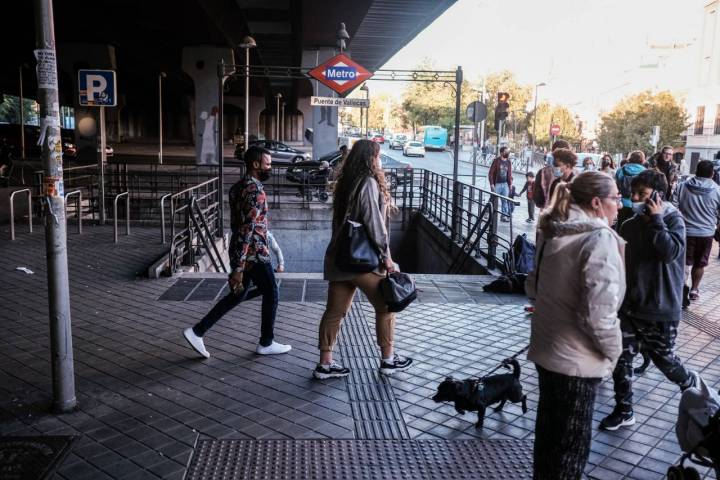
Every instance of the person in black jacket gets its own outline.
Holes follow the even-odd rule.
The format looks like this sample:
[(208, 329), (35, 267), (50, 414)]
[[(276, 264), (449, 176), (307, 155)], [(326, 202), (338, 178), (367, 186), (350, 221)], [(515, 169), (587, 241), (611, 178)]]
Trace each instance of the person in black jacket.
[(674, 352), (674, 345), (681, 314), (686, 240), (685, 225), (682, 215), (672, 204), (663, 201), (668, 186), (665, 174), (649, 169), (640, 173), (632, 179), (631, 187), (634, 216), (622, 224), (619, 233), (627, 242), (625, 254), (626, 278), (627, 289), (619, 314), (623, 336), (623, 351), (613, 373), (616, 405), (612, 413), (602, 420), (601, 429), (613, 430), (635, 424), (632, 400), (633, 359), (642, 344), (659, 370), (671, 381), (684, 390), (695, 384), (695, 375), (685, 368), (681, 360)]

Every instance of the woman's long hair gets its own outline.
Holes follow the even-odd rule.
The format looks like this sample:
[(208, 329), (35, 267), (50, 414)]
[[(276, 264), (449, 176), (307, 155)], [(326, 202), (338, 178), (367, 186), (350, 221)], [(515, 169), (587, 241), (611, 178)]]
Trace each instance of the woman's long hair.
[(590, 208), (593, 197), (604, 198), (610, 196), (615, 181), (609, 176), (601, 172), (589, 171), (575, 176), (571, 182), (560, 182), (555, 188), (549, 208), (541, 216), (538, 228), (543, 231), (549, 231), (553, 222), (567, 221), (571, 205), (577, 205), (583, 208)]
[(383, 170), (380, 165), (376, 165), (375, 159), (380, 151), (379, 145), (375, 142), (365, 139), (356, 141), (343, 164), (339, 177), (334, 188), (333, 219), (334, 224), (339, 224), (343, 219), (353, 190), (358, 183), (368, 177), (373, 177), (376, 181), (386, 205), (391, 206), (392, 201)]

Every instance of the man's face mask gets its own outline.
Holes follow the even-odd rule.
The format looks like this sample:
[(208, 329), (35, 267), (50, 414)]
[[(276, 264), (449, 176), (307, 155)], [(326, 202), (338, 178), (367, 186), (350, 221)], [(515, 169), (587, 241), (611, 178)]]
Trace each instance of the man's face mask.
[(558, 178), (562, 176), (562, 169), (559, 167), (553, 167), (553, 173), (556, 178)]

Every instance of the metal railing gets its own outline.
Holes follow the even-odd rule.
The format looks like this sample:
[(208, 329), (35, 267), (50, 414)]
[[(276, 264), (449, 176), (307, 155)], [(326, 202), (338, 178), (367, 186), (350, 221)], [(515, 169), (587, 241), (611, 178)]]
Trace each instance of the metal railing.
[[(192, 211), (193, 205), (197, 205), (197, 209), (201, 212), (207, 226), (207, 232), (203, 232), (214, 242), (215, 237), (219, 237), (223, 234), (219, 224), (219, 212), (220, 192), (219, 177), (214, 177), (170, 196), (170, 223), (171, 231), (170, 236), (169, 259), (170, 270), (173, 274), (180, 265), (194, 265), (196, 257), (202, 254), (203, 245), (197, 241), (201, 238), (192, 218)], [(180, 222), (180, 229), (177, 228)]]
[(126, 235), (129, 236), (130, 234), (130, 199), (129, 192), (125, 191), (114, 196), (113, 203), (113, 213), (114, 235), (114, 242), (118, 244), (118, 201), (121, 197), (125, 197), (126, 201), (125, 203), (126, 207), (125, 209), (126, 217)]
[(165, 200), (169, 198), (174, 194), (169, 193), (161, 197), (160, 202), (160, 207), (161, 229), (161, 243), (164, 244), (166, 243), (166, 233), (165, 210)]
[(22, 193), (26, 193), (28, 213), (28, 221), (29, 233), (32, 233), (32, 191), (28, 188), (16, 190), (11, 193), (10, 198), (10, 216), (11, 236), (11, 240), (15, 240), (14, 208), (14, 199), (15, 195)]
[(75, 211), (78, 222), (78, 228), (77, 233), (82, 235), (82, 202), (83, 200), (82, 191), (78, 189), (65, 194), (65, 209), (66, 221), (67, 223), (68, 208), (67, 210), (68, 202), (68, 198), (73, 196), (77, 196)]

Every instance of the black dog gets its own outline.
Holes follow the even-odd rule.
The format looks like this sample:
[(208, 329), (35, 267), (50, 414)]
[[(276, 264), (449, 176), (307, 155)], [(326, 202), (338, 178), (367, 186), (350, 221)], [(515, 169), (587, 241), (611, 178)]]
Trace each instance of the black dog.
[(508, 400), (514, 403), (522, 402), (522, 412), (527, 413), (526, 396), (522, 391), (522, 386), (519, 380), (520, 372), (520, 366), (517, 360), (509, 357), (502, 362), (507, 369), (512, 369), (512, 373), (492, 375), (482, 379), (476, 379), (456, 380), (449, 376), (438, 386), (437, 393), (433, 398), (434, 402), (454, 401), (456, 411), (462, 415), (467, 411), (478, 411), (478, 420), (475, 426), (479, 429), (483, 427), (486, 408), (499, 402), (499, 405), (494, 408), (495, 413), (501, 411)]

